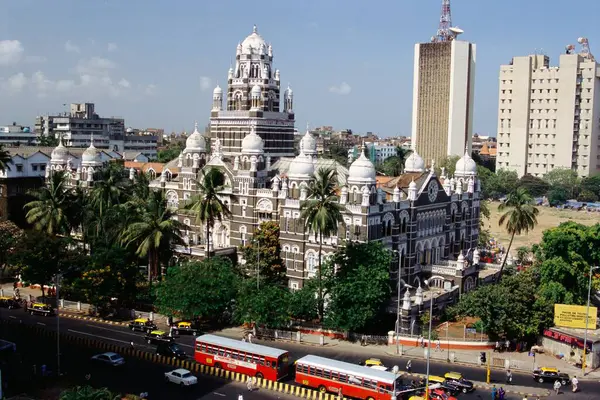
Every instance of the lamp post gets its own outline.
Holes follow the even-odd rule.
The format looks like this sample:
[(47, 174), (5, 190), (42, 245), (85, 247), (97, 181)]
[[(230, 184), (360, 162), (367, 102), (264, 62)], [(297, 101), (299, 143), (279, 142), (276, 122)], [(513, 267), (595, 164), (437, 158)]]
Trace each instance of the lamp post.
[(399, 354), (399, 340), (400, 318), (400, 307), (401, 285), (401, 254), (398, 250), (393, 251), (398, 254), (398, 263), (397, 286), (397, 315), (395, 331), (396, 341), (396, 353)]
[(59, 288), (61, 276), (62, 275), (58, 274), (56, 276), (56, 284), (55, 282), (56, 288), (56, 314), (57, 336), (57, 376), (61, 376), (60, 369), (60, 324), (59, 311), (60, 305)]
[(582, 372), (585, 377), (586, 372), (585, 370), (586, 366), (587, 350), (587, 338), (589, 319), (589, 313), (591, 294), (591, 288), (593, 271), (599, 269), (599, 266), (590, 266), (589, 278), (588, 291), (587, 303), (586, 312), (586, 319), (584, 336), (583, 349)]
[[(426, 377), (425, 396), (425, 400), (429, 400), (429, 380), (430, 364), (431, 342), (432, 320), (433, 302), (434, 298), (432, 293), (430, 298), (429, 317), (429, 321), (428, 344), (427, 350), (426, 373)], [(424, 283), (431, 291), (431, 287), (429, 285), (429, 281), (425, 279)]]

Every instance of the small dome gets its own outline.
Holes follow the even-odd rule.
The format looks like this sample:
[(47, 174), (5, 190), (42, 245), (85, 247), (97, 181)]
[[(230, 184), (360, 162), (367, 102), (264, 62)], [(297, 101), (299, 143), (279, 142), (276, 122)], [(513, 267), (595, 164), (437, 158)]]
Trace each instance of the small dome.
[(218, 84), (213, 91), (213, 95), (221, 95), (223, 94), (223, 90), (222, 89)]
[(415, 180), (412, 180), (409, 185), (409, 189), (413, 189), (416, 190), (417, 188), (417, 186), (415, 182), (413, 181)]
[(365, 156), (363, 151), (361, 150), (360, 155), (351, 165), (349, 169), (348, 176), (348, 181), (354, 183), (354, 182), (367, 183), (375, 183), (376, 179), (376, 171), (374, 166), (372, 162)]
[(264, 150), (264, 142), (262, 138), (256, 133), (254, 125), (251, 130), (250, 134), (246, 135), (242, 142), (242, 154), (263, 154)]
[(405, 169), (404, 167), (405, 172), (413, 173), (418, 172), (425, 172), (425, 164), (423, 158), (414, 150), (407, 159), (405, 163)]
[(475, 176), (477, 173), (477, 166), (475, 162), (468, 153), (468, 150), (465, 150), (464, 156), (458, 160), (455, 166), (455, 175), (460, 176)]
[(307, 130), (305, 134), (301, 140), (301, 147), (304, 154), (311, 155), (316, 155), (317, 153), (317, 142), (313, 135)]
[(314, 169), (315, 169), (313, 161), (311, 157), (303, 153), (299, 154), (301, 155), (296, 156), (290, 165), (288, 172), (288, 176), (292, 179), (310, 179), (314, 174)]
[(465, 262), (465, 258), (462, 252), (460, 252), (458, 256), (457, 260), (459, 263), (463, 263)]
[(288, 86), (284, 93), (286, 96), (291, 97), (293, 96), (293, 92), (289, 85)]
[(198, 130), (198, 125), (196, 122), (194, 132), (187, 138), (185, 151), (190, 152), (190, 151), (201, 152), (206, 152), (206, 143), (204, 138)]
[(126, 132), (128, 133), (132, 133), (133, 132), (133, 128), (129, 127), (130, 128), (127, 128)]
[(253, 28), (253, 32), (248, 36), (244, 40), (241, 44), (241, 48), (242, 54), (246, 54), (249, 55), (253, 54), (260, 55), (266, 55), (267, 53), (268, 47), (264, 39), (258, 34), (256, 24)]
[(52, 153), (51, 154), (51, 162), (61, 164), (59, 163), (65, 164), (67, 163), (69, 152), (68, 154), (68, 149), (64, 146), (62, 140), (62, 135), (59, 139), (59, 143), (57, 147), (53, 149)]
[(100, 151), (96, 148), (95, 147), (93, 141), (93, 137), (92, 137), (90, 145), (83, 153), (81, 159), (83, 164), (96, 163), (97, 163), (101, 162), (100, 153)]
[(251, 90), (251, 95), (254, 96), (260, 97), (261, 93), (261, 87), (257, 85), (254, 85)]

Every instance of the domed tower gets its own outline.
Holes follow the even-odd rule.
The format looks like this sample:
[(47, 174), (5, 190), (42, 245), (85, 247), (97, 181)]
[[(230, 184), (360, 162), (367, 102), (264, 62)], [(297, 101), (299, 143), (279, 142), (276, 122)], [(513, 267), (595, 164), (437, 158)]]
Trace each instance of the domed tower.
[[(281, 157), (294, 157), (294, 115), (292, 110), (291, 93), (284, 100), (280, 99), (280, 74), (273, 66), (273, 47), (265, 41), (255, 26), (252, 31), (236, 48), (235, 65), (232, 65), (227, 74), (227, 89), (223, 88), (224, 93), (220, 96), (217, 88), (213, 93), (213, 103), (210, 122), (210, 136), (213, 143), (217, 137), (222, 144), (223, 156), (233, 158), (241, 152), (242, 141), (250, 132), (250, 126), (256, 126), (256, 134), (263, 138), (265, 157), (270, 155), (272, 163)], [(221, 106), (219, 99), (225, 100), (226, 104)]]
[[(357, 193), (357, 189), (360, 190), (362, 202), (363, 205), (374, 205), (376, 200), (375, 190), (376, 184), (376, 169), (372, 162), (365, 156), (363, 148), (361, 146), (359, 157), (349, 166), (347, 183), (353, 193)], [(355, 196), (355, 202), (359, 201)]]
[(305, 155), (309, 156), (315, 160), (317, 159), (317, 141), (313, 135), (312, 135), (308, 129), (300, 142), (301, 149)]
[(284, 111), (291, 113), (293, 113), (293, 92), (289, 85), (288, 86), (284, 93)]
[(421, 173), (425, 171), (425, 163), (422, 157), (414, 150), (407, 159), (405, 165), (404, 172), (409, 173)]
[(90, 185), (93, 180), (93, 174), (101, 168), (103, 164), (101, 157), (100, 152), (94, 145), (94, 140), (92, 134), (90, 145), (83, 153), (81, 157), (81, 171), (86, 180)]
[(264, 143), (262, 138), (257, 134), (253, 126), (250, 133), (250, 134), (245, 137), (242, 142), (242, 147), (241, 154), (242, 152), (241, 169), (243, 170), (247, 170), (254, 172), (264, 169), (265, 164), (263, 155), (264, 153)]
[(58, 147), (54, 148), (51, 154), (50, 166), (52, 171), (57, 170), (64, 170), (67, 166), (69, 155), (68, 149), (63, 145), (62, 135), (60, 135), (59, 140)]
[(213, 103), (212, 110), (214, 111), (218, 111), (222, 110), (223, 91), (219, 85), (217, 85), (214, 90), (213, 93)]
[(200, 168), (205, 163), (206, 157), (206, 142), (204, 137), (198, 130), (198, 125), (199, 124), (195, 123), (195, 127), (193, 133), (187, 138), (186, 142), (186, 146), (183, 152), (183, 167), (192, 168)]
[(456, 179), (457, 191), (460, 184), (461, 188), (461, 191), (469, 189), (467, 188), (469, 180), (473, 180), (473, 183), (477, 176), (477, 166), (475, 162), (469, 154), (468, 149), (465, 149), (465, 154), (457, 162), (455, 166), (455, 173), (454, 175)]

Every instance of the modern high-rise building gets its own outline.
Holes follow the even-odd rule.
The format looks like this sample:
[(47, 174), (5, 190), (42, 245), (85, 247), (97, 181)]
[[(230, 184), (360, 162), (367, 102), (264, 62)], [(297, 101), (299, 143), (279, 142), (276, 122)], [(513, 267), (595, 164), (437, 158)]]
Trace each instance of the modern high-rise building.
[(443, 0), (439, 28), (436, 36), (432, 37), (431, 43), (420, 43), (415, 45), (413, 94), (412, 135), (412, 145), (429, 164), (433, 159), (438, 164), (450, 155), (463, 155), (466, 149), (470, 155), (472, 132), (475, 77), (476, 45), (456, 38), (464, 32), (456, 27), (451, 27), (450, 0)]
[(509, 65), (502, 65), (500, 69), (499, 85), (497, 169), (515, 170), (520, 177), (526, 174), (541, 176), (555, 168), (568, 168), (577, 172), (579, 176), (584, 177), (600, 172), (600, 67), (589, 53), (565, 54), (560, 56), (559, 66), (550, 67), (550, 58), (540, 54), (518, 57), (514, 57)]

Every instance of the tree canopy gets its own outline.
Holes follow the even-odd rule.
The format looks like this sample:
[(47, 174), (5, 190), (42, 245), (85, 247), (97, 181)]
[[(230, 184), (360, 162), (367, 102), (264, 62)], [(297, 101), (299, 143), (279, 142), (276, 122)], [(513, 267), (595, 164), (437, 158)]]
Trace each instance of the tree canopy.
[(268, 221), (260, 224), (251, 241), (240, 249), (242, 257), (245, 261), (243, 268), (246, 274), (256, 278), (257, 264), (259, 264), (259, 275), (258, 273), (259, 284), (263, 283), (268, 284), (285, 285), (286, 281), (286, 269), (280, 255), (281, 249), (279, 238), (280, 230), (278, 222), (272, 221)]
[(284, 286), (269, 284), (258, 287), (255, 279), (247, 279), (241, 283), (239, 291), (236, 298), (235, 308), (233, 316), (235, 321), (241, 324), (246, 323), (254, 323), (271, 327), (284, 327), (290, 321), (289, 308), (291, 294), (288, 289)]

